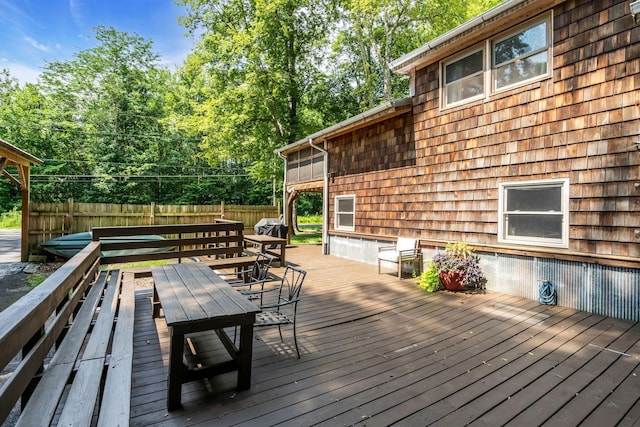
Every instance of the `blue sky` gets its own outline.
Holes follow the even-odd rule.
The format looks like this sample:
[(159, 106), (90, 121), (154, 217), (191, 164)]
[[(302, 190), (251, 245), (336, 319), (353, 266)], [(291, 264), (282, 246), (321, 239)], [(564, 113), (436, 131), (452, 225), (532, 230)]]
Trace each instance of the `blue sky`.
[(23, 83), (35, 81), (47, 62), (71, 60), (75, 53), (93, 47), (96, 43), (92, 29), (98, 25), (103, 25), (153, 40), (153, 50), (161, 56), (161, 62), (172, 70), (183, 63), (193, 44), (193, 40), (185, 36), (186, 30), (178, 24), (177, 17), (186, 13), (185, 7), (175, 5), (172, 0), (0, 0), (0, 69), (9, 69), (12, 75)]

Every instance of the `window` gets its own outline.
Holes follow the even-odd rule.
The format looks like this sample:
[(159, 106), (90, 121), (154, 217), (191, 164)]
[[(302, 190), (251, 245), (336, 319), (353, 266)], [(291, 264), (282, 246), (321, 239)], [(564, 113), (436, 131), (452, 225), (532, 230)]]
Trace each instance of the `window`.
[(548, 180), (507, 183), (500, 184), (499, 195), (499, 215), (498, 238), (499, 242), (554, 247), (568, 248), (568, 228), (569, 182), (567, 178), (558, 180)]
[(309, 148), (304, 148), (304, 149), (291, 153), (287, 154), (287, 182), (292, 183), (305, 182), (322, 179), (324, 175), (324, 155), (321, 151)]
[(529, 81), (538, 77), (548, 75), (549, 49), (548, 22), (544, 19), (507, 36), (494, 41), (492, 49), (493, 77), (493, 89), (498, 90)]
[(443, 92), (446, 107), (461, 102), (484, 96), (484, 51), (481, 49), (472, 53), (444, 64), (444, 74), (443, 79), (445, 83), (445, 88)]
[(354, 231), (355, 229), (355, 195), (347, 195), (345, 196), (336, 196), (335, 201), (335, 228), (339, 230)]
[(493, 39), (485, 40), (474, 50), (466, 52), (441, 63), (441, 92), (442, 108), (447, 108), (482, 98), (486, 95), (550, 76), (551, 40), (550, 27), (551, 19), (549, 15), (542, 19), (538, 19), (520, 27), (516, 30)]

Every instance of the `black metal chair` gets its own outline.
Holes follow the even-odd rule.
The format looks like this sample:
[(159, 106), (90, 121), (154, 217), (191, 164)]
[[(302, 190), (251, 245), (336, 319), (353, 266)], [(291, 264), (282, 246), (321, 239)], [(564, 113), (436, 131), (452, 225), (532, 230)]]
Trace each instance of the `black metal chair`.
[(283, 341), (282, 330), (282, 326), (288, 325), (292, 325), (294, 342), (298, 359), (300, 354), (297, 342), (296, 331), (296, 323), (297, 305), (300, 299), (301, 288), (307, 272), (291, 265), (287, 265), (281, 280), (280, 286), (262, 290), (259, 294), (266, 294), (270, 292), (278, 291), (276, 302), (259, 305), (263, 312), (257, 314), (254, 326), (256, 328), (277, 326), (278, 327), (281, 340)]
[[(263, 253), (259, 253), (257, 256), (251, 269), (236, 272), (232, 275), (223, 275), (224, 279), (241, 293), (248, 297), (251, 300), (255, 300), (260, 299), (260, 304), (262, 304), (262, 292), (264, 289), (264, 283), (270, 281), (268, 273), (273, 260), (273, 258)], [(254, 286), (259, 286), (260, 291), (255, 291)], [(246, 281), (244, 276), (248, 277)]]

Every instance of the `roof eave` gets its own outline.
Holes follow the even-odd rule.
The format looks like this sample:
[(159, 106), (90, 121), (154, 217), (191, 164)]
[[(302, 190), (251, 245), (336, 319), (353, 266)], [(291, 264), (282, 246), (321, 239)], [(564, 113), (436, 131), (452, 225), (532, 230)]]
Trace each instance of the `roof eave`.
[(391, 62), (390, 67), (394, 72), (407, 75), (412, 69), (421, 67), (427, 64), (433, 55), (437, 53), (441, 48), (470, 35), (489, 24), (499, 19), (502, 20), (511, 15), (525, 8), (530, 8), (532, 11), (541, 10), (562, 2), (565, 0), (506, 0), (506, 1), (478, 16), (466, 22), (420, 47), (410, 52)]
[(351, 128), (364, 124), (371, 120), (394, 113), (404, 108), (412, 106), (412, 98), (410, 97), (396, 99), (359, 114), (313, 134), (309, 135), (302, 139), (275, 150), (275, 153), (280, 154), (291, 151), (303, 145), (308, 145), (310, 140), (313, 141), (321, 140), (346, 131)]
[(20, 164), (30, 164), (30, 163), (38, 165), (42, 164), (42, 160), (19, 148), (4, 140), (0, 139), (0, 150), (5, 151), (13, 157), (10, 160)]

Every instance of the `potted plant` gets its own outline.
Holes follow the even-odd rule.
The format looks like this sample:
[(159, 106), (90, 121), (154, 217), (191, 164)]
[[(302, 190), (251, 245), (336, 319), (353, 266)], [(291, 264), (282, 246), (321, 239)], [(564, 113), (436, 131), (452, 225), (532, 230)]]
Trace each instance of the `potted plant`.
[(432, 260), (430, 258), (427, 262), (427, 267), (423, 273), (419, 276), (417, 281), (420, 288), (428, 292), (434, 292), (439, 290), (443, 287), (439, 276), (438, 265)]
[(479, 264), (479, 257), (474, 254), (474, 248), (464, 242), (457, 242), (455, 243), (448, 243), (445, 248), (444, 253), (440, 252), (433, 257), (433, 263), (437, 265), (438, 275), (444, 287), (448, 290), (462, 290), (466, 288), (483, 288), (486, 283), (486, 279)]

